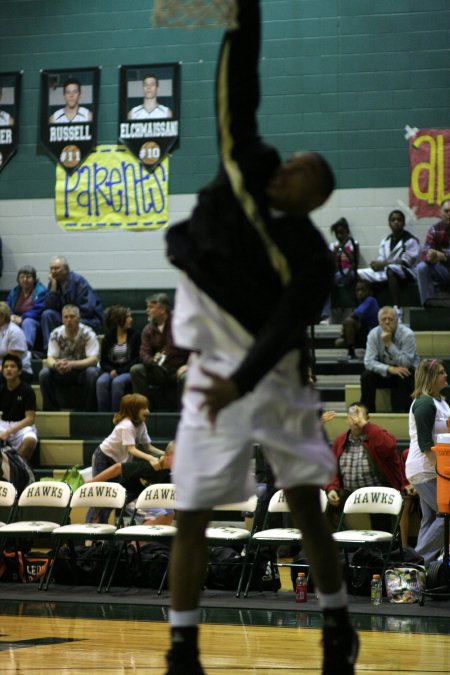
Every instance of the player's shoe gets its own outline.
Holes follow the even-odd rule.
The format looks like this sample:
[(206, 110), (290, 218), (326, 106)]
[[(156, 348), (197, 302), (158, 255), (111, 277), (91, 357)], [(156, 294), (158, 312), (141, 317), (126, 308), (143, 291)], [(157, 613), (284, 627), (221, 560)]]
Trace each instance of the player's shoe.
[(350, 626), (345, 628), (339, 627), (331, 627), (325, 626), (323, 630), (323, 646), (324, 658), (323, 662), (322, 675), (354, 675), (354, 667), (357, 657), (359, 649), (359, 639), (355, 630)]
[(206, 675), (201, 665), (197, 655), (187, 654), (183, 657), (180, 653), (175, 656), (171, 650), (166, 655), (167, 664), (168, 668), (165, 675)]

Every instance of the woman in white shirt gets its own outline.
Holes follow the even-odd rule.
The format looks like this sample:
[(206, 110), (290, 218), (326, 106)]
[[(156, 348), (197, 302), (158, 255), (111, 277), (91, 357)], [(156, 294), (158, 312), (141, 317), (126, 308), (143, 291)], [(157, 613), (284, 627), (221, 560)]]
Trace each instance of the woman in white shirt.
[(422, 515), (416, 550), (424, 559), (427, 564), (437, 558), (443, 545), (444, 537), (444, 518), (436, 518), (437, 508), (436, 458), (434, 453), (431, 449), (436, 443), (437, 434), (447, 432), (450, 407), (440, 393), (448, 386), (446, 371), (442, 362), (436, 359), (424, 359), (419, 364), (415, 373), (415, 389), (413, 393), (413, 401), (409, 414), (410, 447), (405, 467), (406, 477), (414, 487), (419, 496)]
[[(113, 417), (114, 428), (112, 432), (95, 450), (92, 458), (93, 478), (112, 465), (130, 460), (132, 456), (148, 461), (153, 467), (157, 467), (162, 451), (151, 444), (145, 420), (149, 414), (148, 399), (140, 394), (128, 394), (122, 397), (119, 410)], [(85, 522), (107, 522), (110, 509), (98, 509), (90, 508)], [(136, 445), (142, 445), (147, 452), (138, 449)], [(158, 456), (148, 454), (149, 450)]]

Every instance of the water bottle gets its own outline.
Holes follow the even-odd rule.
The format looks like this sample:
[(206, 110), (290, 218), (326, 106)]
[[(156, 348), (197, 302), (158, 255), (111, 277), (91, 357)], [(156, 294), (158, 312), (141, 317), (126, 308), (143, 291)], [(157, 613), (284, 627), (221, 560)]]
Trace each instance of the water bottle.
[(301, 572), (297, 576), (296, 582), (295, 603), (302, 603), (307, 602), (307, 584), (306, 580), (305, 573)]
[(420, 589), (419, 584), (418, 573), (416, 569), (408, 570), (409, 574), (409, 587), (408, 584), (408, 579), (406, 579), (407, 585), (409, 589), (412, 600), (420, 600)]
[(371, 583), (371, 605), (377, 606), (381, 604), (382, 600), (382, 582), (381, 578), (379, 574), (374, 574)]

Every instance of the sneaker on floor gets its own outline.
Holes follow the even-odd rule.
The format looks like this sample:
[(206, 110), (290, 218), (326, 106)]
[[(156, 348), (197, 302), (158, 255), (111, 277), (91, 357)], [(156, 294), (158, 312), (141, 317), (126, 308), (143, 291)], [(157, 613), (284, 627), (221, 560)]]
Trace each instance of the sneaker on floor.
[(188, 654), (185, 658), (175, 657), (171, 650), (166, 655), (167, 665), (168, 667), (165, 675), (206, 675), (197, 656), (190, 657)]
[(335, 347), (340, 348), (346, 348), (347, 346), (347, 344), (345, 338), (341, 337), (340, 337), (335, 340)]
[(359, 639), (355, 630), (350, 626), (344, 630), (342, 627), (329, 627), (325, 626), (323, 630), (323, 644), (324, 658), (322, 671), (322, 675), (354, 675), (354, 665), (356, 661), (359, 649)]
[(320, 321), (319, 325), (331, 325), (331, 317), (325, 317)]

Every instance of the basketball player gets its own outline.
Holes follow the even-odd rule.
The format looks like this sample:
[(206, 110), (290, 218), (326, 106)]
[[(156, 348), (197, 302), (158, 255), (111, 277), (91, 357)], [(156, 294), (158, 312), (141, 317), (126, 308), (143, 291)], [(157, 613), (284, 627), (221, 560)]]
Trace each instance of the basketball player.
[(154, 74), (150, 73), (144, 76), (143, 81), (143, 92), (144, 98), (142, 104), (131, 109), (127, 115), (128, 120), (140, 120), (151, 119), (172, 118), (172, 111), (167, 107), (158, 102), (157, 97), (159, 89), (159, 80)]
[(199, 592), (204, 579), (207, 557), (204, 535), (212, 506), (243, 500), (256, 490), (249, 469), (253, 441), (261, 442), (279, 487), (284, 489), (295, 526), (302, 530), (305, 551), (311, 565), (324, 619), (324, 644), (323, 675), (353, 675), (359, 640), (349, 622), (346, 595), (335, 545), (319, 504), (319, 487), (336, 474), (336, 465), (321, 429), (318, 398), (307, 382), (305, 329), (319, 314), (332, 285), (333, 265), (326, 244), (307, 214), (324, 203), (334, 188), (334, 175), (323, 158), (311, 152), (296, 153), (282, 165), (277, 150), (262, 143), (257, 131), (256, 114), (259, 99), (258, 60), (260, 36), (259, 0), (239, 0), (238, 28), (225, 33), (218, 65), (216, 94), (221, 162), (216, 178), (202, 190), (191, 218), (172, 227), (168, 233), (168, 253), (173, 263), (183, 271), (177, 293), (173, 332), (178, 345), (199, 353), (188, 370), (183, 410), (176, 441), (174, 476), (176, 487), (178, 532), (173, 545), (170, 567), (172, 646), (167, 655), (168, 675), (200, 675), (204, 673), (198, 656), (197, 633)]
[(53, 113), (49, 119), (49, 124), (55, 124), (84, 123), (92, 121), (92, 112), (83, 106), (79, 106), (79, 101), (81, 94), (81, 84), (76, 78), (68, 78), (63, 85), (63, 92), (65, 103), (65, 107), (57, 110)]

